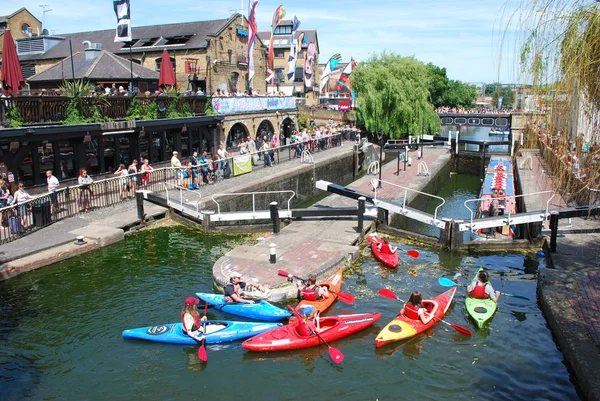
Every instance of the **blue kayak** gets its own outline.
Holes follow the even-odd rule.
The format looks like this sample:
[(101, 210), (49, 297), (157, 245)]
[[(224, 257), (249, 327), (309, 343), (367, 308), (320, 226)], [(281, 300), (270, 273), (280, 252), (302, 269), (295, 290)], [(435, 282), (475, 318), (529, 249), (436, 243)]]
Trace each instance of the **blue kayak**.
[(224, 295), (218, 294), (196, 293), (196, 296), (216, 309), (232, 314), (258, 320), (269, 321), (277, 321), (291, 316), (291, 312), (275, 306), (264, 300), (253, 304), (239, 303), (226, 303), (224, 299)]
[[(281, 326), (281, 323), (244, 322), (231, 321), (212, 320), (206, 322), (206, 343), (218, 343), (243, 339), (257, 335), (275, 328)], [(124, 330), (122, 334), (123, 338), (144, 340), (167, 343), (194, 345), (198, 344), (198, 342), (183, 332), (181, 323), (173, 323), (169, 324)]]

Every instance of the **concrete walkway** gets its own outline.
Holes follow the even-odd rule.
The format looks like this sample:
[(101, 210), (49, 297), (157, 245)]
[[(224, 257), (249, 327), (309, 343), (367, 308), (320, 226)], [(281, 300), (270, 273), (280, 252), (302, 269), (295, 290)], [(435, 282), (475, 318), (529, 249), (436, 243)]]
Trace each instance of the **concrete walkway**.
[[(585, 397), (589, 400), (600, 400), (600, 322), (600, 222), (594, 218), (560, 219), (556, 253), (548, 255), (549, 268), (538, 271), (538, 294), (541, 305), (549, 325)], [(523, 157), (517, 158), (521, 167), (521, 161), (525, 162), (525, 168), (519, 170), (525, 192), (554, 190), (555, 186), (538, 151), (523, 151)], [(529, 199), (528, 204), (538, 210), (544, 210), (548, 196), (540, 196), (536, 199)], [(551, 202), (551, 208), (566, 207), (568, 203), (557, 195)], [(549, 238), (548, 222), (545, 222), (542, 233)], [(532, 156), (533, 169), (529, 169), (529, 162), (525, 160), (528, 154)]]

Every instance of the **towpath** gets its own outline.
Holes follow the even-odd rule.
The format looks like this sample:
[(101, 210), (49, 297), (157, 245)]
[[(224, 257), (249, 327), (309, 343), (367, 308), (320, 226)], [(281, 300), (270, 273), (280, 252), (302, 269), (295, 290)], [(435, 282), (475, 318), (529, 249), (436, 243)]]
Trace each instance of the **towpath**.
[[(600, 400), (600, 321), (600, 222), (594, 218), (573, 218), (560, 220), (556, 252), (548, 255), (548, 268), (540, 270), (538, 274), (538, 296), (549, 325), (587, 400)], [(544, 161), (537, 150), (525, 150), (522, 157), (517, 157), (520, 175), (525, 193), (555, 191), (554, 179), (548, 172)], [(544, 210), (549, 197), (546, 193), (526, 200), (529, 210)], [(550, 202), (550, 208), (566, 207), (568, 203), (557, 194)], [(545, 222), (542, 233), (549, 238), (548, 222)], [(531, 156), (531, 168), (527, 159), (527, 155)]]

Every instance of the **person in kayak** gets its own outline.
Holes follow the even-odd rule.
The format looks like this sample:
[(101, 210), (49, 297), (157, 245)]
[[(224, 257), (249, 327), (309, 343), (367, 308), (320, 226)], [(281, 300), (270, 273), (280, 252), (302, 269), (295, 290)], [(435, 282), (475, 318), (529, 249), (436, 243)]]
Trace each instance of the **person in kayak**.
[(320, 332), (319, 315), (319, 310), (312, 305), (305, 305), (296, 311), (302, 319), (295, 317), (290, 318), (290, 323), (295, 325), (298, 332), (301, 336), (309, 336), (314, 334)]
[(199, 299), (192, 296), (190, 296), (185, 299), (185, 304), (183, 309), (181, 313), (182, 324), (182, 328), (184, 333), (198, 341), (202, 340), (204, 336), (204, 330), (203, 325), (200, 323), (207, 320), (206, 316), (200, 317), (198, 312), (194, 307), (199, 303)]
[(420, 320), (423, 324), (427, 324), (433, 319), (434, 315), (428, 312), (426, 308), (422, 306), (423, 301), (421, 293), (418, 291), (414, 291), (409, 298), (409, 299), (401, 311), (401, 314), (411, 319), (416, 320)]
[(396, 252), (397, 248), (397, 247), (390, 245), (389, 241), (387, 239), (383, 239), (382, 241), (378, 243), (377, 248), (377, 250), (381, 253), (392, 254)]
[(320, 286), (316, 284), (316, 276), (311, 274), (304, 283), (304, 287), (301, 288), (302, 298), (308, 301), (315, 301), (327, 298), (329, 297), (329, 292), (327, 286)]
[(467, 288), (468, 293), (472, 298), (485, 299), (489, 298), (497, 303), (500, 295), (500, 291), (494, 291), (493, 287), (489, 282), (489, 276), (488, 272), (482, 270), (478, 274), (476, 282), (470, 284)]
[(248, 284), (245, 282), (241, 281), (241, 273), (233, 272), (230, 276), (230, 281), (224, 288), (225, 301), (228, 303), (246, 303), (251, 304), (255, 303), (254, 301), (249, 299), (245, 299), (243, 290), (248, 286), (256, 287), (259, 291), (263, 292), (264, 288), (260, 285)]

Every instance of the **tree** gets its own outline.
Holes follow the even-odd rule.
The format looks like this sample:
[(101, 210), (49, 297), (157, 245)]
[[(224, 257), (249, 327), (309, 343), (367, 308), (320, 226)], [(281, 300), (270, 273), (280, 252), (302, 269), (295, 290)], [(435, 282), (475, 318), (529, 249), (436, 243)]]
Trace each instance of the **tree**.
[(501, 107), (504, 108), (509, 108), (513, 106), (514, 102), (514, 93), (511, 86), (507, 85), (502, 86), (498, 85), (496, 91), (492, 93), (493, 101), (493, 107), (497, 107), (499, 97), (502, 95), (503, 99)]
[(356, 94), (357, 109), (355, 115), (364, 126), (371, 132), (382, 132), (389, 138), (399, 138), (412, 133), (420, 133), (423, 128), (428, 132), (437, 132), (440, 127), (440, 120), (429, 100), (430, 96), (429, 89), (430, 79), (426, 65), (411, 57), (402, 57), (392, 53), (388, 54), (384, 52), (381, 56), (373, 56), (369, 61), (359, 64), (353, 72), (352, 77), (352, 84)]
[(430, 63), (427, 66), (430, 79), (429, 89), (431, 102), (435, 108), (443, 106), (452, 107), (471, 107), (476, 96), (476, 88), (472, 85), (463, 83), (459, 81), (449, 80), (446, 74), (446, 69), (434, 65)]

